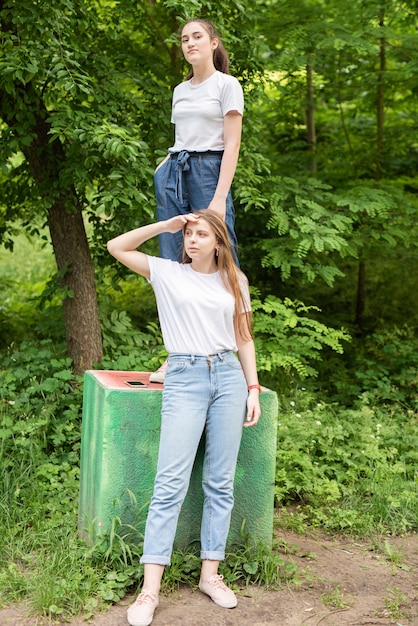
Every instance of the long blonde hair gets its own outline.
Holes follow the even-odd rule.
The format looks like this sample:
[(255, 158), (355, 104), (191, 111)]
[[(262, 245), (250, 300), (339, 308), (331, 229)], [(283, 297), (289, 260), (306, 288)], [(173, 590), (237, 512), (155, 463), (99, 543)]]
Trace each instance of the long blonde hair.
[[(214, 258), (226, 289), (233, 295), (235, 302), (235, 309), (234, 322), (236, 330), (242, 339), (247, 340), (252, 339), (252, 317), (251, 310), (248, 312), (248, 300), (243, 293), (242, 288), (243, 283), (248, 285), (248, 281), (245, 275), (237, 266), (233, 258), (232, 250), (224, 220), (216, 212), (206, 209), (193, 211), (193, 215), (199, 216), (204, 219), (214, 232), (217, 242), (217, 249), (214, 253)], [(183, 244), (182, 263), (191, 263), (192, 259), (187, 254)], [(183, 236), (187, 226), (187, 222), (183, 230)]]

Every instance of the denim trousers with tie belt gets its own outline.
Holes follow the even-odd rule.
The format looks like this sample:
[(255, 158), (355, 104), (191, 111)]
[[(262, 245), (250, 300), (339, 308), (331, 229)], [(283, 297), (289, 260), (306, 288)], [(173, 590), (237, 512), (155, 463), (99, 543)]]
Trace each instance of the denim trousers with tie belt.
[[(186, 214), (198, 210), (207, 208), (213, 198), (218, 183), (223, 151), (189, 152), (184, 150), (180, 152), (171, 154), (169, 159), (155, 171), (154, 180), (157, 208), (157, 220), (160, 221), (169, 219), (180, 214)], [(177, 261), (181, 261), (183, 240), (181, 231), (175, 234), (169, 233), (159, 234), (160, 256), (166, 258)], [(225, 221), (235, 260), (238, 266), (237, 245), (237, 238), (235, 232), (235, 215), (231, 192), (229, 190), (226, 202), (226, 212)]]
[(222, 560), (225, 556), (225, 549), (234, 501), (233, 486), (237, 460), (246, 412), (247, 386), (239, 361), (233, 352), (227, 351), (209, 356), (196, 356), (170, 353), (164, 386), (159, 454), (156, 478), (146, 524), (142, 562), (169, 566), (180, 511), (189, 485), (191, 473), (201, 437), (205, 431), (205, 445), (202, 482), (204, 498), (201, 527), (201, 559)]

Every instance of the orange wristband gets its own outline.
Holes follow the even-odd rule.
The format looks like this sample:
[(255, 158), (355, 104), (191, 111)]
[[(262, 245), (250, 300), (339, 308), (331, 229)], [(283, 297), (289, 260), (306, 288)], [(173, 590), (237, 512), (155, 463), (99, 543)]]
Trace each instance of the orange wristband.
[(248, 391), (252, 390), (253, 389), (258, 389), (259, 393), (261, 390), (261, 386), (259, 384), (255, 384), (253, 385), (249, 385), (248, 387)]

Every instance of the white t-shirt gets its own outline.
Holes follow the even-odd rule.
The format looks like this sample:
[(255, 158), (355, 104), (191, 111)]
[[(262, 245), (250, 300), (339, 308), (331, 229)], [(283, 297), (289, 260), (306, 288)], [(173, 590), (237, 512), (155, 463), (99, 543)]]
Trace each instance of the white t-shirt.
[(181, 83), (175, 87), (172, 100), (172, 113), (171, 122), (175, 124), (175, 143), (168, 151), (173, 152), (179, 152), (183, 150), (200, 152), (209, 150), (220, 151), (224, 149), (224, 116), (231, 111), (238, 111), (242, 116), (244, 108), (243, 90), (238, 80), (232, 76), (216, 70), (207, 80), (194, 86), (189, 80)]
[[(202, 274), (192, 269), (191, 264), (183, 264), (167, 259), (149, 256), (150, 282), (154, 290), (164, 343), (167, 352), (200, 355), (207, 355), (226, 350), (237, 351), (233, 320), (235, 307), (234, 297), (225, 289), (220, 273)], [(246, 302), (246, 310), (250, 310), (250, 300), (247, 283), (243, 277), (242, 287)]]

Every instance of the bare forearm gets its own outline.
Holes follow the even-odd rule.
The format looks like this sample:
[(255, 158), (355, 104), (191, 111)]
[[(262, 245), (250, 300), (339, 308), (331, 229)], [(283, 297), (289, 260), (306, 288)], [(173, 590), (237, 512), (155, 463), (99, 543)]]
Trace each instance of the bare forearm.
[(251, 339), (251, 341), (239, 342), (238, 347), (238, 357), (240, 361), (244, 374), (246, 381), (248, 386), (257, 385), (258, 383), (258, 378), (256, 362), (256, 356), (254, 343)]
[(187, 221), (196, 221), (197, 218), (191, 214), (186, 216), (182, 215), (176, 216), (167, 220), (158, 222), (140, 227), (122, 234), (109, 241), (107, 245), (109, 253), (122, 263), (137, 273), (148, 278), (150, 273), (148, 259), (147, 255), (136, 249), (150, 239), (164, 232), (174, 233), (180, 231)]
[(238, 160), (240, 146), (239, 145), (231, 147), (224, 151), (222, 160), (218, 182), (215, 192), (214, 197), (215, 198), (225, 201), (233, 181)]
[(117, 259), (120, 252), (127, 252), (135, 250), (150, 239), (166, 230), (166, 221), (162, 221), (146, 225), (122, 234), (114, 238), (107, 243), (108, 252)]
[(256, 367), (256, 358), (254, 342), (252, 341), (242, 342), (238, 342), (238, 355), (248, 387), (247, 409), (246, 418), (244, 423), (244, 427), (249, 427), (254, 426), (257, 424), (261, 414), (258, 378)]
[(229, 113), (224, 117), (224, 149), (217, 186), (213, 197), (208, 208), (218, 212), (224, 219), (226, 210), (226, 201), (236, 170), (239, 154), (241, 140), (242, 120), (241, 114)]

